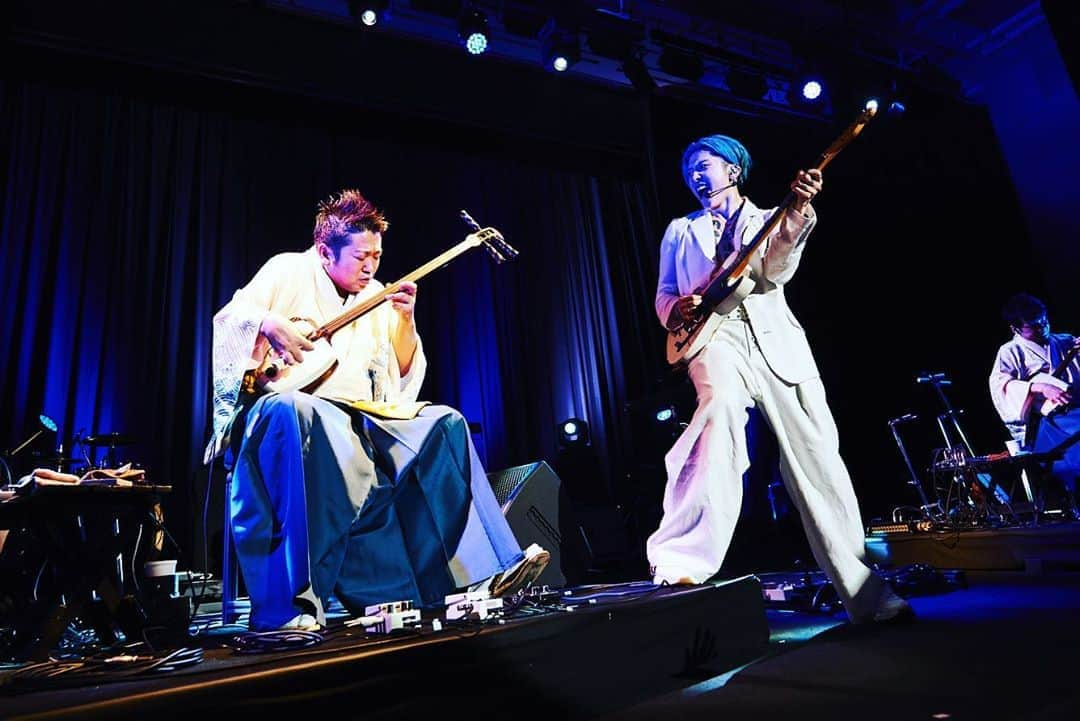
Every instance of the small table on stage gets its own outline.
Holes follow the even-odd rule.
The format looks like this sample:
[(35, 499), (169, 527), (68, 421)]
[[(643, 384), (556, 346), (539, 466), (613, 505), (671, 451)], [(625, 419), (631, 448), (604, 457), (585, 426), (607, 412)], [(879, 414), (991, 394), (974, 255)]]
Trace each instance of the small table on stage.
[[(142, 483), (129, 486), (86, 484), (35, 484), (0, 504), (0, 528), (26, 529), (40, 546), (51, 569), (53, 582), (44, 584), (29, 612), (16, 620), (15, 655), (32, 660), (46, 660), (72, 619), (82, 617), (93, 625), (104, 644), (116, 640), (111, 624), (116, 623), (126, 636), (138, 639), (142, 629), (138, 601), (130, 596), (125, 598), (124, 567), (130, 571), (136, 549), (122, 530), (152, 523), (154, 507), (172, 487)], [(126, 565), (118, 569), (118, 559)]]
[[(1031, 510), (1033, 523), (1038, 523), (1038, 496), (1042, 494), (1043, 477), (1052, 463), (1062, 457), (1063, 452), (1060, 448), (1046, 452), (994, 453), (982, 456), (970, 456), (964, 453), (947, 456), (930, 467), (931, 474), (944, 473), (951, 474), (958, 484), (957, 503), (970, 502), (970, 506), (977, 508), (985, 514), (988, 510), (987, 506), (993, 496), (993, 486), (977, 493), (981, 500), (971, 500), (968, 487), (975, 488), (978, 482), (975, 476), (990, 475), (993, 483), (998, 485), (997, 474), (1009, 470), (1017, 472)], [(1030, 470), (1036, 471), (1036, 487), (1032, 488), (1032, 481), (1026, 473)], [(1012, 488), (1007, 491), (1011, 499), (1014, 495), (1015, 479)], [(1008, 506), (1010, 515), (1017, 515), (1009, 502)]]

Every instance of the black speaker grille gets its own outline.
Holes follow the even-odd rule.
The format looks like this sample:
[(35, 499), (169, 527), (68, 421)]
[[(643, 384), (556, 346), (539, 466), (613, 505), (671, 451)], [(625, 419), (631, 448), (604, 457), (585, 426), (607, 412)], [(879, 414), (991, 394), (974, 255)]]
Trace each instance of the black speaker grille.
[(508, 503), (512, 501), (513, 497), (521, 487), (526, 478), (534, 472), (539, 465), (539, 462), (510, 468), (497, 472), (489, 474), (489, 480), (491, 484), (496, 498), (500, 506), (505, 508)]

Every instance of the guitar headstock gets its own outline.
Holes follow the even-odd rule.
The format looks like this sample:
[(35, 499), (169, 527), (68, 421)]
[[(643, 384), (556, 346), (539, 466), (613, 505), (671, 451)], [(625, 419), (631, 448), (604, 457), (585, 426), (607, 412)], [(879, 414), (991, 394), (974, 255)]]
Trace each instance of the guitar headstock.
[(467, 238), (473, 246), (482, 245), (497, 263), (501, 263), (512, 260), (518, 256), (519, 252), (507, 243), (499, 231), (491, 227), (481, 228), (465, 209), (460, 211), (462, 219), (476, 232), (470, 234)]
[(491, 227), (487, 227), (469, 235), (469, 239), (476, 245), (482, 245), (497, 263), (501, 263), (512, 260), (518, 256), (519, 252), (507, 243), (499, 231)]
[(846, 145), (850, 143), (877, 114), (878, 106), (876, 102), (872, 101), (867, 103), (854, 120), (843, 132), (822, 154), (817, 165), (818, 169), (823, 169)]

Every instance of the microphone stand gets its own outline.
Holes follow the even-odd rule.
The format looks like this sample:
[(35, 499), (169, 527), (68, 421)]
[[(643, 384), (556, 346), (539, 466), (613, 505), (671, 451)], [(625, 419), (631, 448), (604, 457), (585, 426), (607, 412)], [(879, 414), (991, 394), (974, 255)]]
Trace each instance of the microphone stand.
[[(975, 482), (985, 487), (986, 493), (972, 493), (970, 488), (963, 481), (965, 459), (975, 457), (974, 451), (959, 421), (962, 410), (954, 408), (942, 387), (952, 384), (944, 372), (926, 374), (916, 378), (916, 383), (929, 383), (934, 389), (946, 411), (937, 416), (937, 423), (944, 439), (946, 446), (947, 456), (955, 467), (953, 479), (960, 491), (964, 501), (975, 508), (977, 516), (986, 516), (988, 510), (985, 499), (987, 493), (1004, 505), (1010, 515), (1014, 515), (1010, 505), (1009, 496), (996, 482), (990, 474), (974, 472)], [(959, 447), (953, 443), (945, 422), (950, 424), (960, 442)], [(982, 496), (984, 500), (979, 500), (978, 496)]]
[(941, 513), (941, 508), (938, 502), (930, 502), (914, 468), (897, 429), (897, 425), (903, 422), (916, 419), (915, 414), (907, 414), (903, 416), (891, 419), (888, 424), (908, 471), (910, 477), (907, 483), (915, 488), (921, 501), (920, 511), (924, 520), (935, 521)]

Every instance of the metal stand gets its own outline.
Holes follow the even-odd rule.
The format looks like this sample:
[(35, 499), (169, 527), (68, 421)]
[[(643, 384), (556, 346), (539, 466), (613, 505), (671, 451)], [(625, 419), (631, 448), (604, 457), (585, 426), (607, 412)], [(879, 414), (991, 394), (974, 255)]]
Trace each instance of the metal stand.
[(920, 511), (922, 518), (929, 521), (938, 521), (943, 517), (944, 513), (941, 505), (937, 501), (931, 502), (928, 498), (921, 482), (911, 462), (897, 429), (897, 425), (906, 422), (916, 420), (917, 416), (911, 413), (892, 419), (888, 423), (892, 434), (909, 473), (909, 479), (907, 483), (915, 488), (921, 502)]
[(982, 525), (992, 521), (991, 515), (997, 515), (1002, 522), (1005, 516), (1015, 520), (1008, 493), (998, 484), (990, 474), (966, 467), (965, 461), (975, 456), (971, 445), (959, 421), (962, 410), (954, 408), (943, 388), (952, 384), (943, 372), (926, 374), (915, 379), (918, 384), (930, 384), (934, 389), (945, 410), (935, 418), (945, 443), (944, 456), (946, 465), (954, 469), (946, 498), (942, 504), (946, 517), (965, 525)]

